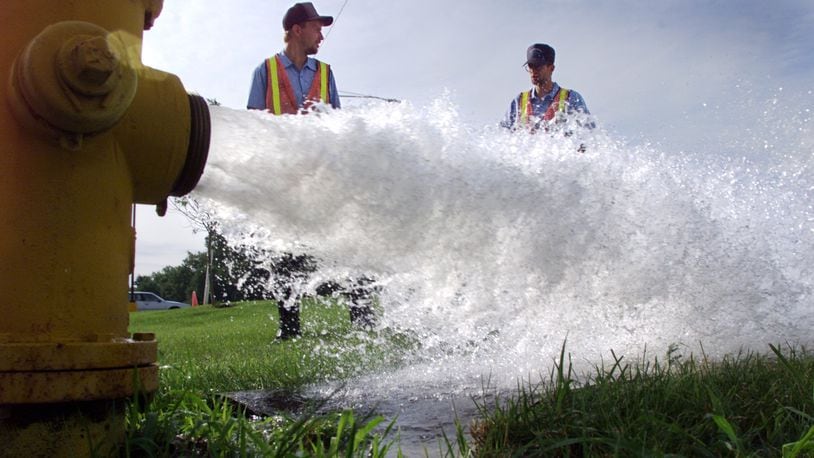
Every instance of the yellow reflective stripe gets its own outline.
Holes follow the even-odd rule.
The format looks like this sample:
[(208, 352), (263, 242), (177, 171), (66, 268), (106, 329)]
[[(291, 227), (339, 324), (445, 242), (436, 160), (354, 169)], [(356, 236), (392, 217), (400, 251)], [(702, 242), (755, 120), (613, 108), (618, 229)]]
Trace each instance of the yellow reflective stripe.
[(530, 91), (526, 91), (521, 94), (521, 98), (520, 103), (518, 107), (519, 119), (522, 124), (528, 124), (528, 112), (527, 108), (529, 101)]
[(323, 102), (327, 104), (329, 103), (328, 96), (328, 74), (329, 72), (327, 63), (320, 62), (320, 98)]
[(558, 110), (561, 111), (566, 111), (567, 101), (569, 94), (570, 91), (566, 89), (562, 88), (561, 88), (559, 92)]
[(277, 61), (276, 56), (269, 59), (269, 71), (270, 75), (271, 86), (273, 105), (272, 109), (274, 114), (278, 115), (282, 114), (281, 106), (280, 93), (277, 65)]

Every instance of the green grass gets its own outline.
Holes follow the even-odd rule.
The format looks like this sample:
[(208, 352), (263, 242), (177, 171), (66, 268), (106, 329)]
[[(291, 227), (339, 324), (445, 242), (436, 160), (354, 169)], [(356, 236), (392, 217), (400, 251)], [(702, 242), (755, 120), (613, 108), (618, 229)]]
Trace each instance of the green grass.
[(209, 306), (175, 310), (131, 313), (130, 332), (153, 332), (159, 344), (160, 388), (151, 403), (136, 397), (127, 409), (128, 439), (123, 456), (333, 456), (384, 456), (394, 444), (388, 437), (394, 422), (381, 426), (385, 419), (378, 416), (360, 417), (351, 411), (317, 416), (317, 405), (308, 406), (303, 414), (285, 413), (264, 419), (250, 418), (220, 394), (227, 392), (264, 389), (293, 393), (303, 386), (327, 380), (341, 380), (366, 371), (381, 370), (400, 363), (415, 342), (407, 336), (386, 330), (375, 333), (355, 329), (350, 324), (347, 307), (341, 303), (306, 300), (302, 307), (303, 338), (289, 341), (275, 341), (279, 322), (276, 304), (267, 301), (239, 303), (232, 307), (217, 308)]
[(305, 301), (301, 315), (303, 334), (301, 339), (286, 341), (275, 340), (279, 323), (276, 305), (272, 302), (244, 302), (227, 308), (201, 307), (155, 312), (137, 312), (131, 314), (130, 332), (154, 332), (158, 341), (161, 390), (184, 390), (202, 393), (214, 393), (243, 390), (278, 389), (294, 390), (305, 385), (327, 380), (340, 380), (360, 373), (400, 364), (414, 342), (406, 336), (385, 330), (375, 335), (351, 327), (347, 307), (342, 304)]
[(342, 455), (349, 457), (385, 457), (393, 445), (393, 441), (386, 440), (393, 426), (393, 421), (380, 434), (372, 431), (385, 420), (379, 416), (358, 420), (352, 411), (320, 416), (309, 414), (297, 418), (277, 416), (260, 419), (247, 419), (243, 411), (237, 410), (225, 399), (215, 400), (188, 393), (165, 398), (163, 402), (145, 405), (135, 400), (127, 409), (128, 436), (125, 448), (115, 455), (133, 457), (170, 457), (204, 456), (227, 457), (237, 456), (282, 457), (301, 456), (332, 457)]
[(628, 363), (615, 356), (609, 365), (600, 365), (585, 382), (579, 383), (564, 349), (546, 384), (519, 386), (516, 394), (490, 405), (479, 405), (481, 417), (471, 425), (472, 443), (457, 439), (458, 450), (472, 456), (681, 456), (736, 457), (811, 456), (814, 418), (814, 358), (804, 350), (771, 346), (770, 354), (743, 353), (715, 361), (690, 357), (685, 360), (672, 351), (665, 359)]
[[(776, 457), (814, 456), (814, 357), (803, 348), (770, 346), (765, 354), (746, 352), (711, 361), (702, 354), (684, 357), (673, 349), (659, 359), (645, 354), (631, 361), (612, 353), (611, 361), (596, 366), (591, 374), (575, 374), (564, 345), (547, 380), (537, 382), (519, 381), (515, 392), (479, 406), (479, 417), (469, 425), (459, 425), (457, 434), (441, 443), (441, 456), (515, 457), (538, 456), (689, 456)], [(350, 411), (317, 416), (315, 406), (301, 415), (285, 414), (261, 419), (249, 418), (217, 393), (259, 389), (293, 392), (307, 384), (343, 379), (364, 372), (374, 372), (405, 364), (419, 343), (410, 336), (393, 331), (363, 332), (350, 327), (347, 308), (340, 304), (306, 302), (302, 310), (303, 338), (292, 341), (275, 342), (278, 322), (276, 307), (272, 302), (249, 302), (226, 308), (200, 307), (192, 309), (131, 313), (131, 332), (155, 332), (158, 340), (161, 387), (151, 405), (135, 399), (128, 410), (128, 456), (371, 456), (398, 455), (398, 444), (390, 436), (395, 420), (376, 416), (362, 417)]]

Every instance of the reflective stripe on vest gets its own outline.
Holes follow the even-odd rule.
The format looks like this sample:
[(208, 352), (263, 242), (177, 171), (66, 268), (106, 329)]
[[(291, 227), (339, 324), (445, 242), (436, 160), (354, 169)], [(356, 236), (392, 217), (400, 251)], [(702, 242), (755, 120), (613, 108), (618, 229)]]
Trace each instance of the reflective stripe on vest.
[(547, 121), (551, 121), (555, 116), (557, 112), (565, 113), (567, 108), (567, 102), (570, 92), (569, 90), (564, 88), (560, 88), (557, 94), (555, 94), (554, 99), (548, 108), (543, 118), (543, 119)]
[[(266, 67), (268, 76), (267, 81), (266, 108), (275, 115), (299, 113), (300, 107), (295, 99), (294, 92), (284, 67), (279, 56), (276, 55), (266, 60)], [(317, 60), (318, 65), (317, 70), (308, 93), (305, 98), (302, 108), (307, 109), (316, 100), (328, 104), (330, 100), (329, 85), (330, 65)]]
[(529, 119), (533, 113), (533, 109), (530, 100), (531, 91), (526, 91), (521, 94), (518, 108), (520, 123), (522, 125), (528, 125)]
[(320, 87), (319, 98), (323, 103), (327, 104), (329, 103), (328, 94), (329, 70), (328, 65), (322, 62), (318, 61), (319, 65), (318, 70), (318, 74), (320, 77)]
[[(564, 88), (560, 88), (547, 109), (543, 117), (544, 120), (549, 121), (555, 117), (556, 112), (566, 112), (568, 104), (568, 98), (570, 94), (569, 90)], [(518, 106), (517, 106), (519, 125), (529, 126), (529, 120), (533, 114), (533, 107), (531, 101), (531, 91), (524, 91), (518, 98)]]

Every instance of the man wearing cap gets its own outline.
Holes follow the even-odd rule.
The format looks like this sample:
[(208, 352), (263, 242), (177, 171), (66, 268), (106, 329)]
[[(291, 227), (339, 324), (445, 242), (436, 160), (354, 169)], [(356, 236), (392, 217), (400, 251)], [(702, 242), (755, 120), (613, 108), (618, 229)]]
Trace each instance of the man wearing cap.
[(512, 101), (501, 126), (515, 130), (522, 126), (533, 132), (541, 128), (549, 130), (554, 123), (564, 122), (567, 118), (581, 113), (584, 117), (582, 122), (578, 119), (578, 124), (588, 128), (594, 127), (593, 123), (585, 118), (590, 113), (582, 96), (576, 91), (560, 87), (557, 83), (552, 81), (552, 74), (554, 70), (555, 51), (550, 45), (537, 43), (530, 46), (527, 50), (527, 59), (524, 66), (529, 73), (533, 87), (528, 91), (522, 92)]
[[(284, 32), (285, 49), (262, 62), (254, 71), (247, 107), (251, 109), (266, 110), (276, 115), (305, 113), (315, 103), (329, 104), (334, 108), (341, 108), (333, 73), (330, 66), (309, 56), (316, 54), (323, 39), (322, 27), (333, 24), (333, 17), (319, 15), (311, 2), (295, 3), (287, 11), (282, 21)], [(293, 284), (304, 282), (309, 272), (313, 270), (311, 258), (305, 255), (297, 256), (285, 254), (276, 269), (278, 292), (277, 302), (280, 318), (279, 339), (288, 339), (300, 336), (299, 294)]]
[(333, 24), (333, 18), (329, 16), (320, 16), (311, 2), (295, 3), (286, 13), (283, 19), (285, 49), (261, 63), (254, 71), (247, 107), (251, 109), (262, 109), (278, 115), (305, 112), (315, 101), (329, 104), (334, 108), (341, 107), (331, 66), (308, 56), (316, 54), (323, 39), (321, 28)]

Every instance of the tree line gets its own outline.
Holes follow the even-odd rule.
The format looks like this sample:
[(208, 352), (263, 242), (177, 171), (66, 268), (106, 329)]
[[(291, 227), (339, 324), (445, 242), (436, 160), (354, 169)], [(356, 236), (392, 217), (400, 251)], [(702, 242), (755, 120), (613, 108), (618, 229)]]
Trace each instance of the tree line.
[[(309, 273), (315, 271), (316, 263), (313, 258), (307, 255), (295, 255), (288, 253), (274, 253), (247, 245), (231, 246), (222, 235), (215, 230), (211, 230), (206, 237), (207, 251), (188, 253), (181, 265), (165, 267), (159, 271), (148, 275), (139, 275), (135, 280), (136, 290), (154, 292), (165, 299), (188, 302), (194, 290), (202, 303), (226, 303), (239, 301), (275, 299), (275, 278), (289, 278), (293, 272)], [(319, 293), (332, 293), (332, 284), (319, 288)], [(208, 273), (210, 277), (209, 284), (211, 299), (205, 297)]]
[(189, 253), (179, 266), (166, 266), (159, 271), (149, 275), (139, 275), (135, 280), (136, 289), (154, 292), (166, 299), (189, 302), (194, 290), (202, 302), (208, 302), (204, 292), (207, 286), (207, 274), (210, 275), (211, 300), (219, 302), (263, 299), (268, 296), (264, 284), (268, 281), (270, 274), (269, 270), (257, 265), (258, 261), (252, 259), (251, 249), (236, 249), (229, 246), (224, 237), (213, 230), (206, 237), (207, 251)]

